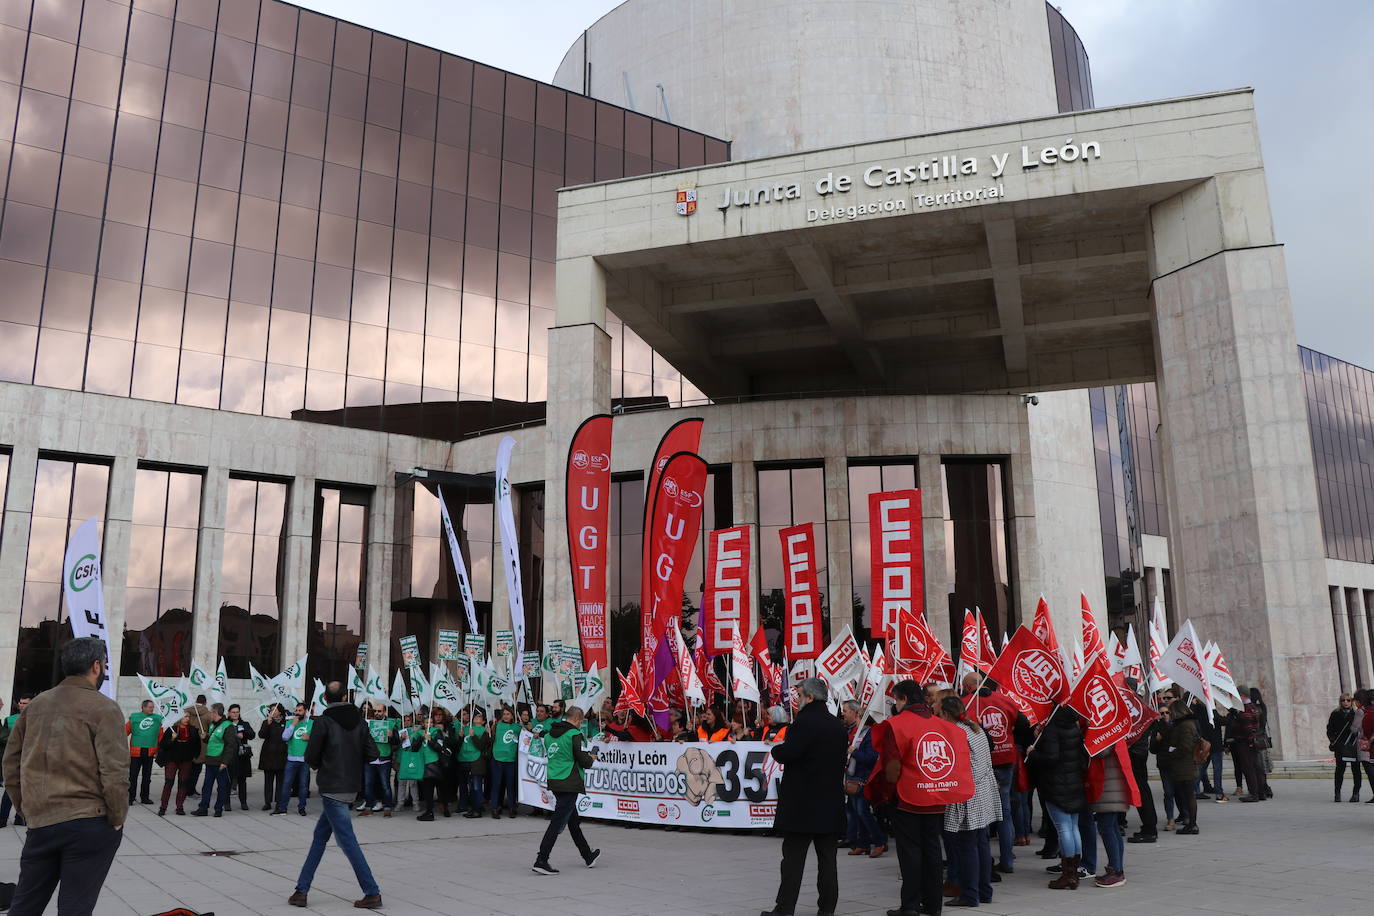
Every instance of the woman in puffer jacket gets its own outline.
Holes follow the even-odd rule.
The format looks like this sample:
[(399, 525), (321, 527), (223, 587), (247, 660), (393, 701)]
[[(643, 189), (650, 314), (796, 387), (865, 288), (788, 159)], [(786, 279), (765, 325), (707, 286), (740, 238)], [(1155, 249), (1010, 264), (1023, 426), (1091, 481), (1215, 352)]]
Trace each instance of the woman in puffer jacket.
[(1120, 741), (1090, 760), (1088, 772), (1086, 795), (1096, 828), (1107, 854), (1108, 863), (1104, 873), (1095, 877), (1095, 886), (1107, 888), (1124, 886), (1126, 882), (1124, 871), (1124, 840), (1121, 827), (1122, 815), (1130, 808), (1141, 806), (1141, 798), (1133, 773), (1129, 757), (1129, 748)]
[(1048, 886), (1053, 889), (1076, 889), (1079, 883), (1078, 867), (1082, 857), (1082, 845), (1078, 822), (1078, 814), (1086, 809), (1084, 778), (1088, 760), (1078, 714), (1070, 708), (1061, 706), (1051, 716), (1027, 756), (1027, 765), (1032, 779), (1057, 830), (1061, 857), (1061, 873)]

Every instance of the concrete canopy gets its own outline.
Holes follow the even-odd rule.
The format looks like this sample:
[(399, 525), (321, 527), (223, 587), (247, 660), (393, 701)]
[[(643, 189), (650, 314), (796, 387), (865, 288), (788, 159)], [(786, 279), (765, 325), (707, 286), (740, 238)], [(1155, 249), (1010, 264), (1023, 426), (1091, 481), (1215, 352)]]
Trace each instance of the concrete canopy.
[[(559, 263), (591, 256), (604, 273), (607, 307), (709, 396), (872, 390), (923, 393), (1053, 389), (1145, 380), (1155, 377), (1150, 321), (1150, 209), (1217, 175), (1257, 170), (1261, 165), (1251, 94), (1238, 92), (1075, 114), (719, 166), (564, 190), (560, 198)], [(1246, 244), (1271, 243), (1266, 200), (1260, 197), (1261, 219)], [(677, 190), (694, 186), (697, 212), (678, 215)], [(975, 170), (952, 177), (922, 177), (953, 165), (955, 169)], [(850, 190), (818, 191), (841, 177), (850, 177)], [(1059, 161), (1069, 147), (1076, 161)]]

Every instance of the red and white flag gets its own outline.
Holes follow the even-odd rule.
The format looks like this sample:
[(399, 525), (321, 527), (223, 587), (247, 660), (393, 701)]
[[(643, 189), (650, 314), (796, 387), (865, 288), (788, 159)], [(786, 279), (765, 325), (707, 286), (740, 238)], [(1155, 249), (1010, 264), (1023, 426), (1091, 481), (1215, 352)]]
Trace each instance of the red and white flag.
[[(641, 651), (647, 648), (651, 650), (651, 640), (660, 630), (654, 616), (651, 575), (654, 569), (653, 540), (650, 534), (654, 529), (652, 517), (655, 507), (655, 495), (658, 491), (660, 478), (669, 460), (679, 452), (698, 453), (703, 423), (703, 418), (686, 418), (675, 423), (666, 431), (659, 444), (648, 472), (645, 496), (641, 567)], [(681, 612), (679, 604), (672, 617)], [(697, 537), (697, 531), (692, 531), (693, 540)]]
[(899, 608), (924, 607), (922, 511), (921, 491), (916, 488), (870, 494), (868, 500), (870, 548), (870, 578), (872, 592), (868, 625), (875, 636), (883, 638), (890, 637), (895, 626)]
[(1143, 683), (1144, 679), (1143, 661), (1138, 640), (1133, 628), (1133, 624), (1128, 624), (1126, 639), (1123, 644), (1124, 654), (1121, 665), (1121, 670), (1125, 676), (1133, 679), (1139, 684)]
[(731, 657), (732, 696), (736, 699), (748, 700), (758, 703), (760, 696), (753, 670), (752, 660), (740, 635), (736, 630)]
[(1118, 672), (1112, 676), (1122, 699), (1126, 704), (1132, 717), (1132, 723), (1123, 740), (1129, 745), (1135, 742), (1150, 726), (1158, 717), (1158, 712), (1135, 691), (1131, 690), (1125, 682), (1125, 673)]
[(985, 672), (990, 669), (997, 657), (997, 652), (986, 624), (986, 621), (979, 608), (974, 608), (979, 630), (981, 647), (980, 658), (980, 668)]
[(784, 571), (785, 610), (784, 614), (785, 656), (790, 661), (814, 659), (822, 651), (823, 633), (822, 617), (817, 580), (817, 564), (813, 523), (805, 523), (797, 526), (780, 529), (779, 534)]
[(667, 630), (675, 665), (676, 679), (685, 700), (699, 706), (706, 705), (706, 700), (700, 676), (697, 672), (693, 657), (686, 645), (677, 626), (669, 626)]
[(982, 645), (978, 630), (977, 619), (973, 613), (966, 608), (962, 625), (959, 653), (959, 672), (966, 672), (976, 670), (981, 670), (981, 651)]
[(831, 688), (837, 690), (862, 677), (866, 672), (860, 648), (852, 633), (850, 627), (846, 624), (837, 637), (816, 659), (817, 676), (826, 681)]
[(707, 654), (699, 642), (694, 653), (695, 666), (700, 677), (705, 697), (705, 705), (711, 705), (715, 696), (725, 694), (725, 687), (715, 672), (713, 661)]
[(614, 709), (617, 713), (626, 710), (633, 711), (641, 716), (645, 715), (644, 685), (641, 679), (641, 670), (638, 662), (639, 656), (635, 660), (630, 667), (628, 675), (617, 670), (616, 674), (620, 683), (621, 692)]
[(899, 608), (897, 638), (889, 642), (889, 664), (896, 679), (911, 678), (924, 683), (931, 669), (947, 656), (934, 633), (929, 629), (923, 613)]
[(1223, 693), (1243, 705), (1245, 698), (1241, 696), (1227, 664), (1218, 645), (1214, 642), (1208, 641), (1204, 651), (1204, 655), (1207, 662), (1208, 680), (1213, 692), (1213, 699), (1217, 700)]
[(1059, 645), (1046, 600), (1043, 595), (1039, 598), (1033, 618), (1031, 629), (1037, 638), (1048, 648), (1052, 650), (1059, 650)]
[(1107, 658), (1110, 671), (1114, 674), (1124, 669), (1122, 663), (1126, 654), (1125, 645), (1117, 637), (1115, 631), (1109, 631), (1107, 641)]
[(654, 675), (652, 682), (655, 686), (668, 676), (671, 667), (666, 656), (659, 656), (656, 668), (654, 652), (670, 623), (681, 615), (685, 579), (694, 552), (700, 540), (701, 520), (708, 472), (706, 462), (694, 453), (680, 452), (668, 458), (658, 479), (656, 489), (651, 492), (652, 508), (648, 516), (650, 523), (645, 532), (651, 566), (647, 578), (648, 590), (643, 597), (650, 605), (649, 620), (653, 630), (642, 635), (641, 651), (649, 653), (649, 669)]
[(607, 629), (607, 553), (611, 471), (612, 416), (603, 414), (584, 419), (571, 440), (566, 473), (565, 505), (570, 564), (583, 668), (587, 672), (597, 667), (604, 671), (608, 668)]
[(1024, 626), (1019, 626), (990, 672), (990, 676), (1004, 691), (1022, 700), (1018, 704), (1026, 714), (1029, 721), (1034, 724), (1047, 718), (1068, 692), (1068, 682), (1059, 653), (1048, 648), (1036, 636), (1033, 631)]
[(1083, 656), (1084, 660), (1089, 663), (1099, 655), (1106, 657), (1106, 649), (1086, 595), (1081, 593), (1081, 617)]
[(1099, 654), (1086, 663), (1083, 674), (1070, 691), (1066, 704), (1084, 716), (1084, 744), (1090, 756), (1095, 756), (1126, 737), (1134, 719), (1131, 706), (1122, 697), (1109, 671), (1103, 654)]
[(706, 559), (705, 584), (700, 627), (704, 635), (706, 652), (711, 656), (731, 652), (734, 630), (747, 628), (751, 615), (751, 594), (748, 583), (752, 550), (750, 526), (738, 526), (714, 531), (709, 534)]
[(1160, 659), (1159, 666), (1163, 674), (1184, 690), (1201, 699), (1207, 708), (1210, 720), (1212, 701), (1209, 682), (1202, 658), (1202, 645), (1189, 619), (1181, 626)]
[(1167, 625), (1162, 601), (1156, 597), (1148, 635), (1149, 689), (1152, 694), (1172, 684), (1172, 680), (1165, 673), (1160, 665), (1160, 660), (1170, 641), (1167, 635)]

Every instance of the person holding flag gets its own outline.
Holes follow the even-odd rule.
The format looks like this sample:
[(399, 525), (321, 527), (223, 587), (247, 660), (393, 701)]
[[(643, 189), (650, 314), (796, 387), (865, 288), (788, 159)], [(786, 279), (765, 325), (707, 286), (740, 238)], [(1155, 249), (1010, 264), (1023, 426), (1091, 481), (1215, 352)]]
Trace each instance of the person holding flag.
[(282, 731), (282, 740), (286, 742), (286, 768), (273, 816), (285, 815), (290, 796), (293, 792), (297, 795), (299, 815), (305, 816), (309, 785), (309, 769), (306, 763), (305, 754), (313, 727), (313, 721), (308, 717), (306, 704), (298, 702), (293, 718), (287, 722)]
[(135, 804), (135, 788), (142, 790), (139, 799), (141, 804), (151, 804), (150, 785), (156, 751), (162, 728), (162, 717), (155, 714), (153, 700), (143, 700), (139, 712), (131, 714), (125, 725), (125, 732), (129, 739), (129, 805)]
[(277, 797), (283, 784), (283, 776), (287, 762), (287, 744), (283, 737), (286, 717), (285, 710), (280, 703), (271, 703), (258, 730), (261, 743), (258, 760), (258, 769), (263, 774), (264, 800), (261, 811), (271, 811), (275, 806)]
[(227, 717), (223, 704), (216, 703), (211, 706), (211, 726), (206, 738), (204, 754), (204, 780), (200, 792), (200, 803), (192, 815), (199, 817), (207, 816), (213, 789), (215, 793), (215, 817), (221, 817), (227, 803), (232, 811), (229, 787), (230, 767), (237, 758), (237, 735)]
[(247, 794), (247, 781), (251, 777), (253, 753), (250, 741), (257, 737), (256, 732), (250, 724), (242, 718), (241, 705), (233, 704), (228, 707), (228, 718), (237, 740), (237, 754), (229, 769), (231, 796), (229, 808), (232, 808), (232, 795), (237, 793), (241, 811), (248, 811)]
[(369, 711), (367, 726), (378, 752), (376, 757), (368, 761), (364, 773), (364, 801), (356, 808), (358, 816), (368, 816), (379, 810), (383, 812), (383, 817), (392, 817), (393, 799), (390, 783), (393, 748), (396, 736), (397, 724), (395, 719), (387, 717), (385, 707), (368, 705)]
[(174, 784), (176, 788), (175, 815), (185, 815), (184, 803), (188, 793), (194, 758), (200, 753), (202, 737), (193, 725), (189, 710), (183, 712), (179, 721), (162, 731), (155, 760), (164, 771), (164, 781), (157, 816), (165, 816)]
[(1200, 738), (1196, 720), (1192, 710), (1186, 702), (1175, 698), (1167, 707), (1167, 721), (1158, 728), (1152, 740), (1151, 750), (1157, 754), (1162, 778), (1170, 781), (1179, 818), (1183, 825), (1176, 832), (1181, 835), (1197, 835), (1199, 831), (1197, 823), (1197, 803), (1194, 791), (1198, 771), (1193, 751), (1198, 745)]
[(1059, 876), (1048, 884), (1051, 889), (1077, 889), (1079, 882), (1079, 867), (1083, 853), (1078, 815), (1088, 809), (1084, 785), (1088, 759), (1079, 714), (1067, 706), (1059, 706), (1050, 717), (1027, 756), (1026, 762), (1033, 782), (1040, 795), (1057, 833), (1061, 861)]
[(513, 711), (508, 705), (501, 709), (493, 730), (493, 739), (490, 764), (492, 773), (490, 782), (491, 794), (490, 805), (492, 819), (499, 819), (501, 809), (506, 806), (512, 819), (518, 815), (517, 805), (518, 776), (517, 769), (520, 726), (516, 719)]

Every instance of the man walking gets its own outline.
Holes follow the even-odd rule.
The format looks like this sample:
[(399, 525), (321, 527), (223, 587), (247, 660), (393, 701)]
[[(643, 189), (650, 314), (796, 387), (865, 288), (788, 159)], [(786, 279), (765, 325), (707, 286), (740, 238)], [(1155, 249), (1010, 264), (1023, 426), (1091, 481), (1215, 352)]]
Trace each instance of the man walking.
[(567, 828), (588, 868), (594, 868), (601, 854), (600, 849), (591, 849), (582, 832), (576, 806), (578, 795), (585, 791), (584, 769), (595, 764), (596, 756), (582, 749), (585, 737), (580, 728), (584, 714), (579, 706), (570, 706), (560, 720), (551, 723), (545, 743), (547, 751), (547, 787), (555, 795), (555, 806), (531, 870), (540, 875), (555, 875), (560, 872), (549, 863), (549, 857), (560, 833)]
[(352, 866), (364, 896), (353, 903), (355, 908), (379, 909), (383, 906), (380, 891), (355, 836), (350, 806), (362, 788), (362, 772), (367, 762), (378, 758), (378, 750), (360, 710), (346, 701), (343, 683), (332, 681), (325, 688), (324, 696), (327, 706), (311, 731), (305, 754), (306, 764), (318, 771), (317, 784), (324, 808), (317, 822), (312, 843), (298, 879), (295, 891), (287, 901), (291, 906), (306, 907), (308, 892), (328, 841), (332, 834)]
[(224, 704), (216, 703), (211, 707), (210, 720), (210, 730), (204, 743), (204, 770), (205, 776), (197, 809), (192, 812), (193, 816), (203, 817), (207, 815), (213, 789), (215, 794), (215, 817), (221, 817), (227, 802), (232, 811), (232, 801), (230, 797), (230, 766), (237, 760), (238, 746), (237, 731), (226, 717)]
[(14, 726), (3, 760), (4, 781), (16, 809), (29, 823), (21, 858), (19, 882), (9, 913), (15, 916), (40, 916), (58, 885), (58, 911), (64, 916), (91, 914), (122, 838), (122, 830), (128, 811), (128, 755), (124, 731), (125, 719), (116, 703), (97, 692), (108, 674), (105, 642), (96, 636), (69, 640), (58, 653), (63, 682), (34, 698)]
[(848, 755), (848, 729), (826, 708), (827, 686), (821, 679), (812, 677), (801, 682), (801, 705), (782, 742), (770, 748), (773, 758), (784, 766), (773, 828), (783, 835), (781, 877), (775, 907), (760, 916), (792, 916), (799, 894), (808, 850), (814, 846), (817, 856), (818, 916), (833, 916), (839, 896), (836, 859), (839, 837), (845, 832), (846, 822), (843, 784)]

